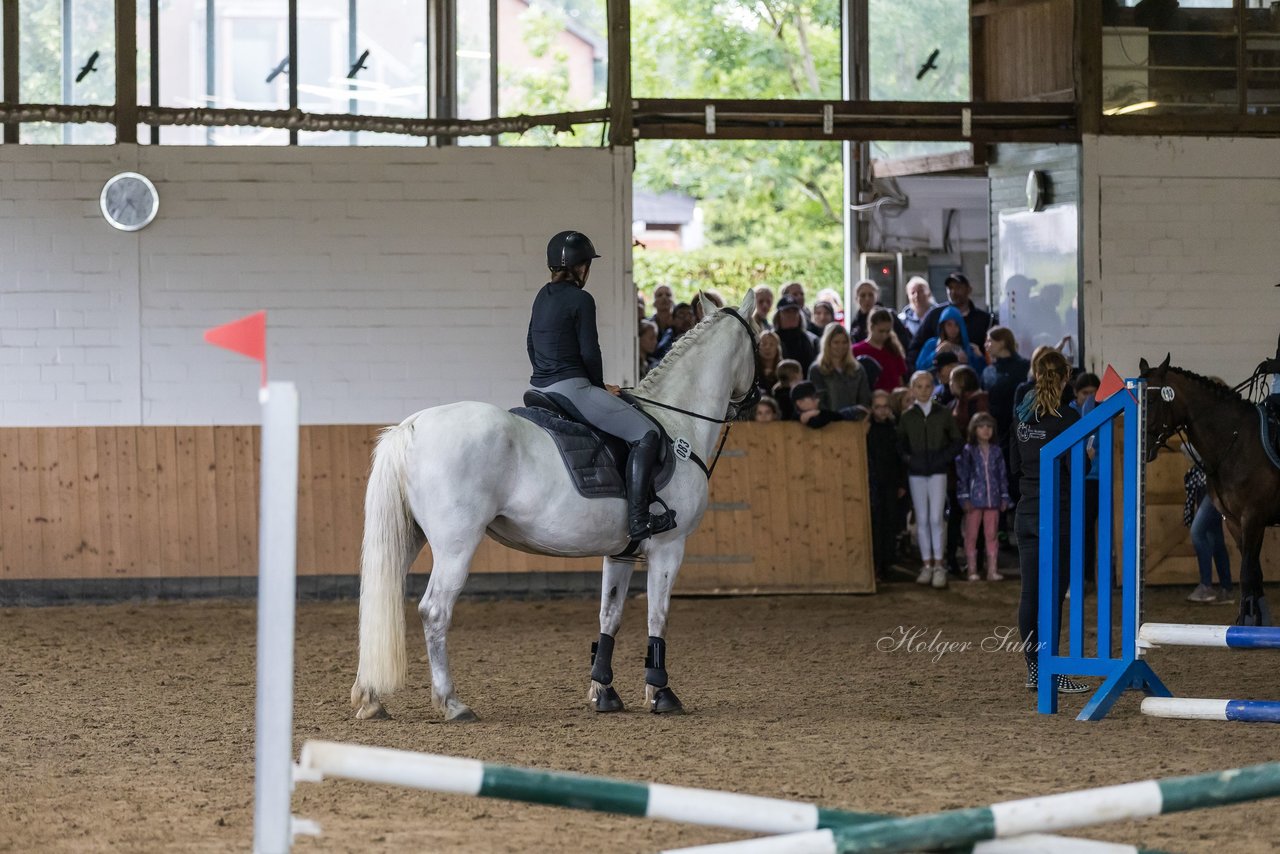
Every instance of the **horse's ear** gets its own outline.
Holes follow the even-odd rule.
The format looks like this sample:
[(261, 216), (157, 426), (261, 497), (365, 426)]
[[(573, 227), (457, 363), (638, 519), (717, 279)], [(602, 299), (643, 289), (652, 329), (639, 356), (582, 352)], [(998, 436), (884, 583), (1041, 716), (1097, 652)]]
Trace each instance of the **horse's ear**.
[(1150, 368), (1149, 364), (1145, 358), (1140, 358), (1139, 366), (1139, 370), (1140, 374), (1145, 375), (1150, 372)]
[(698, 291), (698, 297), (702, 311), (702, 316), (705, 318), (714, 315), (718, 308), (702, 291)]
[(755, 292), (754, 288), (748, 288), (745, 296), (738, 310), (741, 315), (745, 318), (749, 317), (754, 313), (755, 301)]
[(1160, 366), (1159, 365), (1160, 369), (1167, 369), (1170, 365), (1171, 354), (1167, 352), (1166, 356)]

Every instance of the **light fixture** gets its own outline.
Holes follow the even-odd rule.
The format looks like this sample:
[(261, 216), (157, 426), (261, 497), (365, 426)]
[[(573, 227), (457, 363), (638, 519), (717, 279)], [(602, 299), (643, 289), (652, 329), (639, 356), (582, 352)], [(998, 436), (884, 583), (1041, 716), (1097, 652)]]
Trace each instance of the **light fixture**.
[(1148, 110), (1159, 106), (1158, 102), (1149, 100), (1122, 106), (1108, 108), (1103, 110), (1103, 114), (1107, 116), (1125, 115), (1136, 112)]

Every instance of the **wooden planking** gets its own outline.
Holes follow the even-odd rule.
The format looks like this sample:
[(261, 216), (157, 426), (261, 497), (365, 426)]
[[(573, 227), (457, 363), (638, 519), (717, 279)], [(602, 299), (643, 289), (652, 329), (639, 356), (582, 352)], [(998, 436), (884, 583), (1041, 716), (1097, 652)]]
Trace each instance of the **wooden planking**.
[[(261, 433), (254, 427), (162, 427), (0, 428), (0, 570), (5, 578), (157, 578), (254, 575), (257, 562), (257, 495)], [(734, 425), (711, 487), (711, 505), (690, 544), (678, 589), (683, 593), (865, 591), (872, 590), (864, 425), (839, 424), (814, 432), (791, 423)], [(299, 574), (353, 574), (358, 571), (364, 493), (377, 427), (344, 425), (303, 427), (300, 451)], [(549, 558), (512, 551), (486, 540), (476, 557), (476, 572), (535, 573), (599, 570), (600, 560)], [(427, 548), (414, 570), (430, 568)]]
[(13, 578), (25, 564), (23, 539), (29, 530), (22, 517), (22, 501), (18, 486), (21, 455), (17, 430), (0, 430), (0, 482), (6, 486), (0, 493), (0, 578)]
[(179, 475), (177, 437), (177, 427), (159, 427), (151, 429), (155, 436), (158, 512), (157, 516), (158, 532), (158, 553), (159, 564), (155, 572), (161, 576), (173, 573), (171, 568), (183, 566), (183, 551)]
[(1073, 100), (1075, 84), (1075, 10), (1072, 0), (1042, 0), (1034, 3), (987, 3), (975, 5), (972, 10), (975, 41), (982, 55), (973, 57), (973, 64), (978, 67), (974, 97), (977, 101)]

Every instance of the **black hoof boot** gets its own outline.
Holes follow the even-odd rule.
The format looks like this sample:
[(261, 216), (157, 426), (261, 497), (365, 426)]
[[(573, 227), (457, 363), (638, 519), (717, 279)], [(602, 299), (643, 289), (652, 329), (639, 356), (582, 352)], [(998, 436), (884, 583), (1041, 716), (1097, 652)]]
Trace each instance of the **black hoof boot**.
[(624, 711), (624, 705), (612, 684), (603, 686), (593, 682), (589, 695), (589, 700), (594, 711), (598, 713), (612, 713)]
[(1264, 597), (1242, 596), (1239, 615), (1236, 620), (1234, 625), (1243, 626), (1271, 626), (1270, 612), (1269, 607)]
[(668, 686), (657, 688), (646, 685), (646, 694), (651, 694), (649, 701), (649, 709), (652, 714), (681, 714), (684, 710), (683, 706), (674, 691)]

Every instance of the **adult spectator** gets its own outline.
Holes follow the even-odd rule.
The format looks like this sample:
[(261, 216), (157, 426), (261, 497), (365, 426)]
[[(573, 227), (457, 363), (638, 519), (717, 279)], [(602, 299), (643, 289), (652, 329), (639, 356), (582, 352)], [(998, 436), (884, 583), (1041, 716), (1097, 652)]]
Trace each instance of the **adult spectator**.
[(958, 311), (965, 327), (967, 341), (976, 342), (980, 348), (991, 325), (991, 316), (971, 301), (972, 288), (967, 277), (962, 272), (953, 272), (945, 279), (949, 301), (935, 306), (925, 316), (908, 349), (908, 363), (914, 365), (921, 350), (927, 341), (937, 336), (943, 313), (947, 308), (952, 307)]
[(793, 359), (803, 366), (811, 365), (818, 355), (818, 337), (806, 329), (806, 323), (801, 306), (791, 295), (785, 293), (778, 301), (773, 321), (774, 329), (779, 338), (784, 359)]
[(1016, 388), (1027, 379), (1030, 367), (1028, 360), (1018, 354), (1016, 339), (1011, 330), (1002, 326), (993, 326), (988, 332), (985, 349), (990, 362), (983, 370), (981, 376), (982, 387), (988, 393), (990, 410), (997, 423), (997, 443), (1007, 459), (1008, 453), (1008, 435), (1013, 418)]
[[(875, 308), (882, 307), (879, 301), (880, 288), (872, 280), (862, 280), (856, 285), (854, 293), (856, 310), (849, 325), (851, 339), (856, 343), (865, 340), (868, 336), (868, 317)], [(891, 314), (894, 332), (905, 346), (912, 337), (910, 331), (895, 317)]]
[(760, 377), (763, 394), (768, 394), (778, 380), (778, 366), (782, 359), (781, 347), (779, 339), (776, 333), (770, 330), (765, 330), (758, 335), (758, 348), (760, 359)]
[[(946, 306), (941, 313), (936, 335), (924, 342), (918, 352), (915, 367), (919, 370), (930, 370), (934, 364), (936, 356), (945, 352), (954, 352), (961, 363), (977, 369), (985, 366), (985, 361), (979, 348), (974, 345), (968, 335), (967, 327), (958, 309), (953, 306)], [(922, 325), (921, 333), (926, 329)]]
[(772, 329), (772, 325), (769, 321), (769, 315), (774, 303), (774, 293), (770, 287), (762, 285), (754, 288), (755, 308), (753, 319), (763, 331)]
[(639, 325), (638, 344), (640, 360), (639, 371), (640, 378), (644, 377), (658, 362), (656, 355), (658, 343), (658, 332), (656, 324), (648, 320), (642, 320)]
[(826, 301), (820, 300), (814, 304), (812, 312), (812, 322), (808, 328), (821, 338), (821, 337), (827, 326), (835, 322), (835, 313), (833, 305)]
[[(1033, 350), (1030, 365), (1031, 378), (1021, 382), (1015, 390), (1015, 398), (1014, 402), (1015, 410), (1035, 387), (1035, 381), (1034, 377), (1037, 363), (1046, 355), (1050, 353), (1057, 353), (1061, 355), (1060, 351), (1049, 345), (1040, 345)], [(1074, 391), (1069, 384), (1063, 388), (1061, 405), (1069, 407), (1075, 402)]]
[(829, 288), (824, 288), (817, 293), (817, 301), (824, 301), (830, 303), (833, 307), (835, 322), (843, 324), (845, 318), (845, 314), (841, 295), (835, 289)]
[(867, 437), (867, 455), (870, 485), (870, 499), (873, 558), (877, 582), (885, 582), (894, 557), (896, 540), (902, 527), (902, 516), (897, 505), (907, 493), (907, 473), (898, 449), (897, 419), (893, 411), (889, 393), (882, 390), (875, 390), (872, 395), (871, 417)]
[(811, 365), (808, 371), (808, 379), (816, 388), (821, 409), (839, 412), (856, 405), (869, 409), (871, 389), (865, 373), (853, 357), (847, 333), (842, 326), (833, 323), (827, 326), (821, 341), (819, 357)]
[(694, 326), (694, 314), (692, 306), (686, 303), (679, 303), (672, 310), (672, 323), (660, 338), (655, 355), (660, 360), (664, 358), (676, 341), (685, 333)]
[[(1203, 469), (1193, 463), (1184, 478), (1186, 501), (1184, 506), (1183, 521), (1190, 528), (1191, 538), (1198, 562), (1200, 582), (1187, 600), (1198, 603), (1230, 603), (1233, 599), (1230, 560), (1223, 531), (1223, 517), (1207, 493), (1207, 478)], [(1221, 589), (1214, 589), (1212, 582), (1212, 571), (1216, 562)]]
[(936, 305), (928, 282), (923, 277), (915, 276), (908, 281), (906, 288), (908, 304), (897, 316), (900, 321), (910, 333), (909, 337), (902, 340), (904, 347), (908, 347), (911, 343), (911, 339), (916, 335), (922, 322), (928, 311)]
[(642, 291), (638, 289), (636, 294), (638, 313), (638, 321), (645, 321), (647, 314), (645, 297)]
[[(1015, 522), (1022, 584), (1018, 618), (1027, 671), (1025, 687), (1035, 689), (1038, 685), (1038, 635), (1040, 559), (1040, 457), (1044, 446), (1080, 420), (1079, 416), (1063, 399), (1070, 373), (1067, 362), (1060, 352), (1050, 348), (1033, 361), (1034, 388), (1017, 406), (1014, 434), (1010, 444), (1009, 477), (1018, 481), (1021, 496), (1016, 509)], [(1070, 460), (1066, 458), (1058, 486), (1058, 532), (1070, 531), (1069, 515)], [(1057, 538), (1060, 571), (1057, 595), (1059, 614), (1067, 591), (1069, 579), (1068, 564), (1071, 539), (1063, 534)], [(1055, 688), (1061, 693), (1078, 693), (1090, 690), (1089, 686), (1058, 675)], [(1055, 637), (1059, 627), (1053, 626)]]
[(868, 356), (876, 360), (881, 369), (879, 375), (873, 383), (873, 390), (891, 391), (907, 382), (907, 370), (902, 343), (895, 332), (892, 313), (888, 308), (878, 307), (871, 311), (868, 319), (869, 333), (867, 338), (854, 344), (852, 350), (855, 357)]
[(783, 286), (779, 300), (783, 297), (790, 297), (799, 307), (804, 318), (804, 327), (817, 336), (821, 334), (811, 329), (812, 317), (811, 309), (806, 304), (806, 296), (803, 284), (799, 282), (793, 281)]
[(660, 338), (670, 328), (673, 322), (674, 299), (672, 289), (667, 284), (661, 284), (654, 288), (653, 297), (654, 314), (648, 319), (657, 326)]

